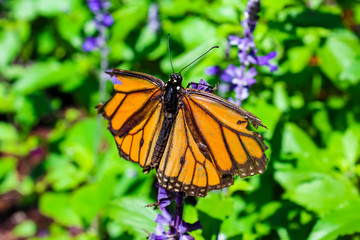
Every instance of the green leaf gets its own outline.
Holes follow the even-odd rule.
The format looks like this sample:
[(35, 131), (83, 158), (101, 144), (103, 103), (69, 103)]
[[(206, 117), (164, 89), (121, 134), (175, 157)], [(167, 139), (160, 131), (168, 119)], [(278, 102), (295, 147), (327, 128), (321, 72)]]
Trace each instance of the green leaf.
[(17, 187), (17, 191), (23, 195), (23, 196), (27, 196), (31, 195), (34, 191), (34, 180), (29, 176), (25, 176), (24, 179), (22, 179), (21, 183)]
[(157, 34), (153, 31), (147, 27), (146, 27), (141, 30), (141, 31), (135, 46), (135, 48), (137, 52), (141, 52), (145, 49), (147, 49), (150, 45), (154, 44), (157, 38)]
[[(90, 20), (93, 15), (89, 10), (87, 6), (80, 1), (71, 1), (67, 0), (65, 4), (55, 0), (50, 1), (42, 0), (44, 5), (46, 4), (50, 4), (56, 8), (56, 5), (60, 4), (69, 5), (70, 7), (63, 6), (67, 10), (66, 14), (60, 14), (56, 19), (56, 28), (62, 38), (66, 40), (74, 47), (82, 51), (81, 47), (83, 42), (84, 35), (83, 34), (85, 22)], [(53, 13), (60, 10), (62, 9), (53, 9)], [(52, 5), (52, 2), (56, 2), (57, 3)]]
[(26, 237), (30, 237), (36, 234), (37, 228), (36, 224), (32, 221), (30, 220), (26, 220), (17, 225), (15, 227), (13, 230), (14, 235), (17, 237), (22, 238)]
[(274, 102), (278, 109), (282, 111), (283, 112), (288, 111), (290, 106), (289, 96), (287, 94), (286, 87), (284, 83), (282, 82), (276, 82), (274, 86)]
[(275, 178), (286, 190), (285, 197), (298, 204), (321, 215), (328, 213), (336, 207), (349, 201), (359, 199), (359, 196), (355, 186), (351, 182), (349, 179), (344, 176), (337, 174), (330, 175), (326, 174), (307, 171), (293, 170), (291, 171), (277, 171), (275, 174)]
[[(343, 30), (334, 33), (330, 35), (325, 44), (319, 51), (318, 54), (320, 58), (320, 67), (327, 76), (337, 84), (342, 87), (347, 87), (347, 83), (337, 81), (339, 75), (343, 73), (343, 78), (349, 78), (349, 75), (351, 75), (351, 71), (356, 71), (352, 65), (355, 60), (360, 54), (360, 44), (356, 36), (348, 31)], [(359, 81), (350, 76), (351, 81)]]
[(318, 50), (317, 54), (321, 60), (319, 64), (320, 69), (327, 75), (327, 77), (333, 80), (336, 80), (339, 74), (341, 73), (342, 69), (341, 65), (338, 63), (338, 59), (336, 58), (332, 52), (332, 48), (330, 46), (326, 45), (319, 49)]
[[(225, 218), (229, 216), (233, 208), (234, 203), (232, 198), (225, 198), (220, 194), (211, 193), (205, 198), (203, 198), (199, 199), (198, 203), (196, 206), (197, 209), (203, 212), (216, 219), (224, 220)], [(216, 208), (213, 207), (216, 206)]]
[(16, 169), (16, 162), (17, 164), (16, 158), (10, 157), (2, 157), (0, 163), (0, 178), (2, 178), (8, 174), (11, 171)]
[(273, 201), (275, 202), (270, 202), (266, 204), (263, 206), (262, 207), (260, 211), (260, 215), (261, 219), (265, 219), (270, 217), (276, 214), (276, 211), (281, 208), (282, 205), (281, 202), (279, 202)]
[(307, 156), (312, 155), (310, 156), (314, 156), (318, 153), (318, 149), (317, 147), (313, 141), (306, 132), (297, 126), (296, 124), (288, 122), (285, 126), (284, 129), (283, 137), (282, 146), (281, 148), (283, 153), (295, 153)]
[(312, 231), (309, 236), (308, 240), (314, 240), (318, 239), (327, 240), (339, 239), (339, 237), (346, 235), (351, 235), (355, 233), (360, 233), (360, 224), (359, 226), (360, 219), (360, 215), (358, 214), (360, 211), (360, 201), (354, 201), (343, 205), (339, 205), (337, 209), (326, 215), (317, 221)]
[[(1, 143), (0, 147), (1, 146), (4, 144), (5, 144), (10, 141), (11, 142), (16, 142), (18, 139), (18, 134), (14, 126), (8, 123), (4, 122), (0, 122), (0, 132), (3, 134), (0, 134), (0, 139)], [(1, 150), (2, 148), (2, 147), (0, 148)]]
[[(73, 194), (71, 200), (71, 205), (77, 214), (85, 220), (87, 224), (90, 224), (94, 218), (106, 204), (108, 204), (114, 191), (114, 186), (116, 181), (114, 176), (107, 176), (99, 182), (92, 184), (88, 184), (76, 190)], [(91, 196), (91, 198), (88, 197)]]
[(122, 227), (123, 232), (127, 232), (130, 234), (137, 236), (135, 239), (143, 239), (147, 237), (147, 232), (154, 232), (156, 225), (155, 221), (157, 214), (151, 207), (144, 207), (152, 202), (152, 201), (143, 197), (140, 196), (136, 197), (124, 197), (120, 199), (115, 201), (107, 208), (105, 213), (111, 220), (115, 222)]
[(213, 20), (222, 24), (224, 24), (228, 22), (233, 23), (235, 24), (240, 22), (239, 16), (235, 8), (231, 6), (223, 5), (219, 4), (217, 5), (210, 5), (206, 12), (209, 19)]
[(36, 1), (28, 0), (20, 0), (16, 1), (12, 1), (12, 8), (11, 6), (13, 16), (17, 19), (22, 20), (28, 21), (34, 19), (37, 15)]
[[(220, 228), (220, 232), (224, 234), (229, 238), (233, 236), (235, 240), (239, 235), (247, 235), (251, 233), (259, 217), (258, 212), (252, 210), (245, 212), (246, 207), (250, 207), (250, 208), (254, 209), (254, 204), (247, 205), (248, 203), (238, 195), (232, 197), (234, 201), (232, 210), (230, 216), (222, 221)], [(214, 210), (217, 204), (212, 206)], [(248, 239), (255, 239), (254, 237)]]
[(0, 69), (2, 69), (14, 59), (19, 52), (20, 50), (21, 43), (19, 34), (17, 31), (8, 29), (4, 29), (0, 28), (3, 31), (0, 31), (0, 56), (2, 56), (0, 59)]
[(293, 73), (298, 73), (304, 70), (308, 65), (310, 59), (313, 53), (313, 50), (310, 48), (306, 46), (303, 46), (299, 47), (295, 47), (291, 48), (288, 52), (288, 56), (290, 63), (290, 71)]
[(30, 66), (21, 78), (17, 80), (14, 86), (14, 91), (20, 94), (29, 94), (41, 89), (60, 84), (67, 81), (71, 81), (76, 70), (76, 66), (72, 61), (68, 61), (61, 63), (57, 61), (53, 60), (49, 60), (44, 62), (37, 62)]
[(349, 128), (345, 133), (342, 139), (343, 148), (344, 150), (344, 154), (346, 158), (351, 166), (354, 166), (358, 158), (358, 148), (360, 143), (359, 140), (360, 140), (358, 136), (353, 132), (351, 128)]
[(21, 125), (27, 130), (38, 122), (38, 117), (36, 113), (36, 107), (33, 100), (30, 97), (26, 96), (22, 96), (17, 99), (17, 100), (15, 104), (15, 110), (17, 114), (15, 116), (15, 122)]
[(64, 0), (60, 1), (54, 0), (37, 0), (37, 9), (40, 15), (41, 14), (43, 16), (50, 17), (58, 14), (62, 14), (65, 12), (71, 12), (72, 8), (72, 3), (76, 2), (72, 0)]
[(61, 151), (71, 158), (73, 158), (75, 162), (79, 165), (82, 171), (87, 172), (94, 166), (94, 161), (93, 163), (96, 146), (95, 148), (95, 137), (96, 131), (93, 130), (96, 129), (96, 124), (95, 119), (86, 119), (79, 122), (69, 129), (68, 130), (65, 140), (60, 144)]
[(44, 194), (40, 197), (39, 204), (39, 208), (42, 213), (47, 216), (52, 218), (56, 221), (66, 226), (81, 226), (81, 221), (79, 216), (75, 212), (71, 206), (70, 201), (70, 195), (66, 193), (53, 193), (49, 192)]
[(360, 79), (360, 59), (357, 59), (353, 61), (343, 70), (339, 77), (339, 80), (348, 84), (349, 85), (355, 85), (359, 83)]
[(16, 103), (16, 97), (12, 90), (11, 86), (6, 85), (8, 84), (2, 83), (0, 81), (0, 102), (2, 103), (0, 106), (0, 113), (7, 113), (14, 112), (14, 106)]
[(63, 163), (53, 167), (49, 169), (48, 173), (46, 177), (47, 182), (52, 185), (53, 189), (57, 191), (68, 190), (74, 188), (80, 184), (80, 183), (85, 181), (88, 175), (84, 172), (77, 168), (71, 163), (67, 162), (63, 162)]
[(124, 41), (130, 32), (138, 26), (142, 24), (141, 22), (145, 20), (147, 16), (148, 7), (145, 1), (132, 1), (134, 2), (124, 4), (111, 14), (113, 15), (114, 21), (113, 29), (121, 29), (121, 31), (113, 31), (111, 37), (108, 42), (112, 49), (109, 56), (110, 59), (115, 59), (120, 60), (125, 59), (132, 60), (134, 56), (133, 49), (127, 45)]
[(202, 43), (207, 42), (210, 46), (214, 43), (208, 41), (216, 38), (216, 26), (213, 24), (198, 17), (189, 17), (184, 20), (185, 21), (178, 23), (180, 24), (181, 32), (181, 38), (186, 49), (191, 49), (195, 47), (199, 47)]
[(235, 184), (231, 186), (228, 191), (228, 194), (231, 195), (237, 191), (252, 191), (254, 190), (254, 186), (249, 182), (244, 179), (240, 178), (235, 178), (234, 183)]
[(44, 55), (48, 54), (52, 52), (56, 46), (56, 42), (53, 35), (52, 36), (51, 31), (50, 29), (46, 29), (48, 30), (43, 32), (39, 35), (38, 42), (38, 46), (39, 46), (37, 50), (38, 50), (39, 54)]
[[(88, 184), (76, 190), (73, 195), (71, 201), (71, 205), (78, 215), (85, 219), (86, 223), (89, 224), (98, 213), (102, 206), (100, 204), (98, 199), (102, 194), (98, 189), (98, 185), (96, 184)], [(91, 196), (90, 198), (88, 197)]]
[(2, 157), (0, 161), (0, 194), (4, 193), (13, 189), (15, 189), (18, 183), (18, 179), (17, 172), (16, 168), (17, 162), (16, 158), (10, 157)]
[(320, 6), (323, 2), (323, 0), (313, 0), (309, 2), (309, 3), (311, 9), (316, 9), (320, 7)]
[(324, 141), (326, 141), (328, 138), (332, 130), (332, 125), (331, 127), (328, 111), (327, 113), (326, 109), (321, 109), (313, 114), (313, 121), (314, 125), (317, 129), (321, 131)]

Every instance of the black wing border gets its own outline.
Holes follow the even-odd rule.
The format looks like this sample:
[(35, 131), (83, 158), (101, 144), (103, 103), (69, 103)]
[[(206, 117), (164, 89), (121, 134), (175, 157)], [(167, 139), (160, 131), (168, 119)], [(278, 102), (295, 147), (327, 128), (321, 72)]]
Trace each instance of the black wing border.
[(151, 75), (139, 72), (134, 71), (130, 71), (122, 69), (111, 68), (111, 69), (105, 71), (105, 73), (106, 73), (112, 77), (117, 75), (124, 76), (134, 77), (142, 79), (147, 81), (159, 87), (164, 87), (165, 83), (161, 80), (158, 78)]

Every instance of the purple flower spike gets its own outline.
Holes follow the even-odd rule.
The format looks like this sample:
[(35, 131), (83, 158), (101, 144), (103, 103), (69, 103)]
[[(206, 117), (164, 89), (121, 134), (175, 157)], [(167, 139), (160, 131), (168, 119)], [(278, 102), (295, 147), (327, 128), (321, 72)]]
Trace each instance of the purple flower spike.
[(92, 37), (88, 37), (86, 38), (84, 43), (83, 44), (83, 50), (86, 51), (92, 51), (98, 48), (105, 51), (106, 35), (105, 37), (106, 28), (111, 26), (114, 22), (114, 20), (111, 15), (107, 12), (107, 8), (108, 8), (110, 3), (106, 0), (89, 0), (87, 1), (89, 9), (94, 13), (94, 17), (93, 22), (94, 20), (97, 31), (97, 35)]
[(154, 33), (159, 33), (161, 29), (161, 24), (159, 11), (159, 7), (157, 3), (152, 3), (149, 7), (148, 13), (148, 17), (147, 24), (148, 28)]
[[(156, 186), (159, 188), (158, 199), (159, 207), (162, 213), (158, 215), (155, 221), (158, 225), (155, 229), (155, 233), (153, 233), (149, 236), (149, 240), (163, 240), (168, 239), (191, 240), (195, 239), (188, 233), (195, 230), (203, 228), (202, 227), (199, 221), (192, 224), (187, 223), (182, 220), (184, 200), (184, 196), (183, 193), (171, 192), (167, 191), (163, 188), (157, 184)], [(174, 215), (171, 214), (168, 208), (172, 201), (175, 201), (175, 211)], [(167, 232), (164, 230), (164, 225), (170, 226)]]
[[(96, 35), (92, 36), (87, 36), (82, 46), (83, 51), (87, 52), (97, 50), (99, 50), (101, 58), (101, 67), (104, 71), (104, 69), (108, 68), (109, 63), (108, 62), (108, 56), (109, 50), (106, 44), (107, 40), (107, 28), (114, 24), (114, 20), (108, 12), (110, 5), (109, 0), (87, 0), (88, 8), (93, 12), (94, 16), (92, 22), (95, 23), (96, 31), (97, 29)], [(105, 94), (102, 93), (104, 89), (105, 83), (109, 79), (105, 74), (101, 73), (100, 78), (100, 84), (99, 86), (101, 94), (99, 94), (99, 100), (102, 101), (104, 100)], [(114, 84), (121, 84), (121, 82), (115, 77), (110, 78)]]
[[(220, 75), (220, 77), (230, 89), (235, 91), (235, 104), (241, 105), (241, 102), (249, 96), (249, 90), (250, 86), (257, 82), (255, 79), (257, 72), (253, 66), (268, 66), (271, 72), (276, 70), (277, 66), (268, 62), (276, 56), (276, 52), (272, 52), (264, 56), (258, 56), (257, 53), (258, 52), (255, 44), (253, 34), (259, 18), (258, 14), (260, 10), (260, 0), (248, 0), (247, 8), (244, 12), (244, 20), (240, 23), (243, 27), (243, 38), (233, 35), (228, 36), (230, 46), (237, 46), (238, 50), (238, 57), (240, 66), (229, 64), (227, 68), (223, 71), (217, 66), (211, 67), (209, 71), (207, 68), (206, 73), (210, 71), (210, 75)], [(211, 74), (213, 70), (214, 73), (216, 68), (216, 74)], [(225, 90), (225, 87), (221, 88)]]

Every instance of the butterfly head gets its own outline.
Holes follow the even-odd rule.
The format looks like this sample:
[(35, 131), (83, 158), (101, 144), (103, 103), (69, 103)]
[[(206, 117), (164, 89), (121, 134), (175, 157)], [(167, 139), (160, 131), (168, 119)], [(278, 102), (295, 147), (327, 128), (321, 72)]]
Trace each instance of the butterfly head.
[(176, 85), (180, 85), (181, 87), (182, 80), (182, 76), (178, 73), (172, 73), (170, 76), (169, 82)]

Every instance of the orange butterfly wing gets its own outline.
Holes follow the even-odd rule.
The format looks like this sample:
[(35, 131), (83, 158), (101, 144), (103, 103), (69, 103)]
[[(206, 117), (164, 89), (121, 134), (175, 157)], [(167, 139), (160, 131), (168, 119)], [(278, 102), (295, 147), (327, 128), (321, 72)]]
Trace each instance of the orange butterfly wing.
[(215, 95), (206, 92), (193, 89), (186, 89), (182, 98), (182, 109), (180, 109), (177, 117), (158, 170), (158, 179), (162, 186), (168, 190), (183, 191), (188, 195), (199, 196), (205, 196), (209, 190), (222, 188), (233, 184), (233, 176), (236, 175), (243, 177), (251, 176), (265, 171), (267, 160), (265, 153), (266, 147), (260, 134), (246, 130), (249, 119), (255, 127), (259, 126), (263, 126), (260, 120), (250, 113), (231, 103)]
[(98, 112), (102, 114), (105, 119), (109, 120), (108, 128), (114, 137), (119, 151), (120, 156), (127, 160), (139, 163), (140, 166), (144, 168), (144, 172), (150, 171), (150, 164), (152, 155), (163, 117), (163, 106), (161, 100), (163, 92), (163, 87), (164, 83), (160, 80), (152, 76), (146, 74), (118, 69), (112, 69), (108, 74), (112, 76), (116, 76), (122, 84), (114, 84), (115, 95), (103, 105), (97, 105)]

